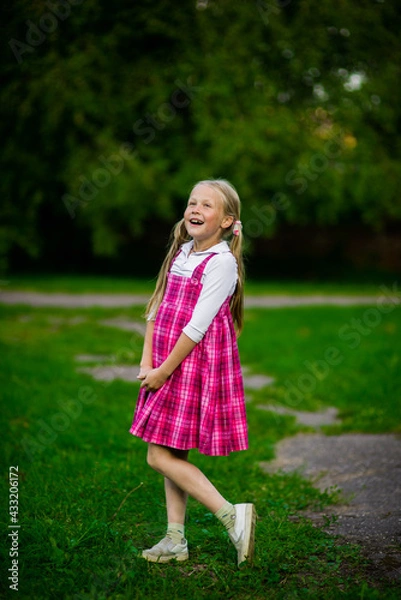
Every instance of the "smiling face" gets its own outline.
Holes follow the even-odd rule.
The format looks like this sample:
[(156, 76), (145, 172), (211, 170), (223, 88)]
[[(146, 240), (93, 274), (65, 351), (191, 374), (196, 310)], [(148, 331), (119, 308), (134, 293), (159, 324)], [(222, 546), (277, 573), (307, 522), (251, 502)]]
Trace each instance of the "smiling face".
[(225, 230), (230, 227), (233, 221), (233, 217), (225, 214), (224, 209), (223, 201), (218, 191), (205, 184), (199, 184), (192, 190), (184, 216), (185, 227), (188, 233), (194, 240), (194, 251), (202, 251), (220, 242)]

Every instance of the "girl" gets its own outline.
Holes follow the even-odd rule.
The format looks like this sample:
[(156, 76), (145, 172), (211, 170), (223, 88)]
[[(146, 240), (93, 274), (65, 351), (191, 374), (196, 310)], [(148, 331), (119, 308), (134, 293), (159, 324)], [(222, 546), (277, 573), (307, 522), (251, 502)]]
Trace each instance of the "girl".
[[(255, 512), (253, 504), (230, 504), (196, 466), (188, 462), (189, 449), (196, 448), (206, 455), (228, 455), (231, 451), (247, 450), (248, 444), (243, 384), (234, 325), (241, 331), (243, 318), (243, 288), (242, 237), (240, 217), (240, 200), (234, 187), (225, 179), (200, 181), (193, 188), (182, 220), (176, 224), (170, 249), (163, 263), (154, 292), (147, 307), (147, 325), (139, 376), (141, 388), (130, 432), (148, 442), (147, 464), (164, 476), (168, 526), (166, 536), (152, 548), (143, 551), (142, 557), (152, 562), (185, 561), (188, 557), (188, 547), (184, 532), (186, 505), (188, 494), (199, 501), (223, 523), (237, 551), (238, 564), (252, 559), (254, 542)], [(230, 245), (222, 240), (230, 236)]]

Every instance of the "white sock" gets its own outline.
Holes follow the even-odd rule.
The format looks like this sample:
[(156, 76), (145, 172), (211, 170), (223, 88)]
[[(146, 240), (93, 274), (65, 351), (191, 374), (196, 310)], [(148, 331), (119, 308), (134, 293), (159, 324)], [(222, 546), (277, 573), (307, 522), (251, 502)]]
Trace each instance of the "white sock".
[(170, 537), (175, 544), (179, 544), (182, 543), (182, 539), (185, 538), (185, 527), (183, 524), (177, 523), (168, 523), (167, 532), (168, 537)]
[(227, 531), (231, 530), (234, 526), (235, 522), (235, 509), (233, 505), (229, 502), (225, 502), (225, 504), (215, 513), (215, 515), (225, 527)]

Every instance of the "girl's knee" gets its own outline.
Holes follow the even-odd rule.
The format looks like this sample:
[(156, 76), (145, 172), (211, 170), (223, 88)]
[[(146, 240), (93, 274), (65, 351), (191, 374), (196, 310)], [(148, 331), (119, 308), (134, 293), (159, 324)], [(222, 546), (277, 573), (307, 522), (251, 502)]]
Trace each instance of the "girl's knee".
[(152, 444), (148, 444), (147, 460), (147, 464), (153, 469), (159, 472), (161, 472), (163, 461), (164, 463), (163, 456), (163, 449), (159, 446)]
[(165, 474), (176, 460), (188, 461), (188, 451), (184, 450), (178, 450), (150, 443), (148, 445), (147, 460), (147, 464), (153, 469), (161, 474)]

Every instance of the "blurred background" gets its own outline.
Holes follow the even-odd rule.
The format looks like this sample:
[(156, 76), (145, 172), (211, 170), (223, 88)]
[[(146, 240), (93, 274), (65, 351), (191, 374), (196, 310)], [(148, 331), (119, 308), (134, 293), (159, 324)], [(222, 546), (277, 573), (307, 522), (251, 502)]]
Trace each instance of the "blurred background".
[(15, 0), (2, 6), (1, 95), (3, 117), (1, 125), (2, 152), (0, 254), (1, 275), (20, 273), (106, 274), (139, 277), (155, 276), (164, 255), (170, 229), (180, 217), (193, 183), (207, 177), (225, 177), (237, 187), (244, 207), (242, 217), (247, 244), (247, 268), (250, 278), (336, 279), (392, 276), (401, 270), (401, 85), (401, 15), (397, 0), (363, 0), (355, 2), (324, 0), (215, 1), (117, 0)]

